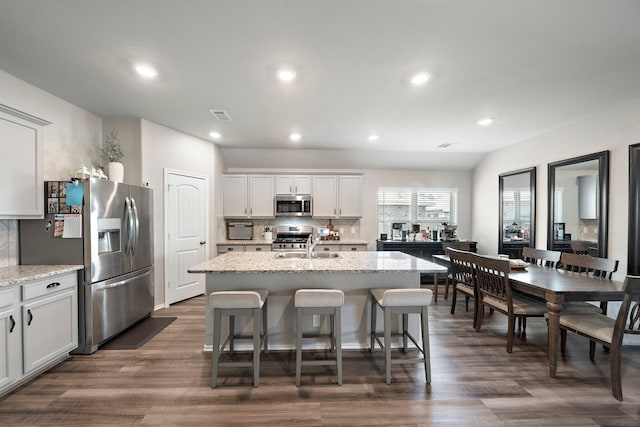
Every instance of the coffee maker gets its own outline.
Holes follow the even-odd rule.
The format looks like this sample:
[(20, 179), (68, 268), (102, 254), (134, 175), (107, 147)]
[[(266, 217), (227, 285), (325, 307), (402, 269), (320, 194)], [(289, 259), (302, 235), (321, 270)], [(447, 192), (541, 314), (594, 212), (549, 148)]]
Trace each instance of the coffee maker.
[(404, 223), (392, 223), (390, 232), (391, 240), (406, 240), (406, 230), (405, 228), (406, 224)]

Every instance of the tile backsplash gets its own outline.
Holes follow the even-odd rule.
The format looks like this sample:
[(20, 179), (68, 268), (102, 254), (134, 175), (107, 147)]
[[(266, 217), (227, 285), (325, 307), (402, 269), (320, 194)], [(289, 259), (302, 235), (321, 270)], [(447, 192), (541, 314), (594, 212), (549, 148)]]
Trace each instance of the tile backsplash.
[(0, 220), (0, 267), (11, 266), (18, 264), (18, 220)]
[[(315, 229), (327, 226), (329, 219), (299, 218), (295, 217), (289, 218), (257, 219), (247, 220), (253, 223), (253, 240), (263, 240), (263, 232), (266, 226), (274, 227), (277, 226), (289, 225), (293, 226), (296, 225), (313, 226)], [(341, 240), (355, 239), (359, 239), (360, 219), (332, 219), (332, 223), (337, 231), (341, 231)], [(227, 235), (226, 228), (227, 220), (220, 218), (217, 222), (219, 240), (225, 240)]]

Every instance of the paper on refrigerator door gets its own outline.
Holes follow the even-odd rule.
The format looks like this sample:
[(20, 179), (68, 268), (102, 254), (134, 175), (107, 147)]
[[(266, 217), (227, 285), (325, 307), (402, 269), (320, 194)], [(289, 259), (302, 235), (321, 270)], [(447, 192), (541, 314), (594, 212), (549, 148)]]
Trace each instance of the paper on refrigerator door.
[(82, 238), (82, 214), (68, 214), (64, 216), (64, 227), (62, 235), (62, 238)]

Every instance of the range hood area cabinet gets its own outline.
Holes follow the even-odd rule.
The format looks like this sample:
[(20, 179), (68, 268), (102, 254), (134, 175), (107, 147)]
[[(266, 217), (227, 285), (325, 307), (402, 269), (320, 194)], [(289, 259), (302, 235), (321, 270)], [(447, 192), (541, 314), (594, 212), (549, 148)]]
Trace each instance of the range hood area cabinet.
[(270, 218), (274, 217), (274, 177), (271, 175), (241, 175), (233, 174), (231, 175), (223, 175), (223, 216), (230, 218)]
[(276, 194), (281, 195), (293, 195), (312, 194), (312, 175), (275, 175), (276, 189)]
[(44, 120), (14, 109), (0, 103), (0, 145), (4, 152), (0, 159), (0, 180), (3, 184), (0, 189), (0, 219), (31, 219), (44, 218), (44, 206), (43, 147), (43, 127), (51, 123)]
[(577, 176), (578, 184), (578, 193), (579, 219), (598, 219), (598, 200), (599, 196), (598, 191), (598, 174), (592, 175)]
[(343, 175), (339, 176), (325, 175), (315, 175), (313, 182), (313, 217), (322, 218), (362, 218), (362, 176), (352, 175)]

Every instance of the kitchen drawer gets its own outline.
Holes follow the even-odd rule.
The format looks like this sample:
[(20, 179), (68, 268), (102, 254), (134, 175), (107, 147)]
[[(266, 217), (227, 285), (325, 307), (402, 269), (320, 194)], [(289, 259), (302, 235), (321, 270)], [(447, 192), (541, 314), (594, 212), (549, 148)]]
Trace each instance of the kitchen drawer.
[(365, 244), (354, 244), (352, 245), (342, 245), (342, 251), (351, 251), (349, 252), (356, 251), (367, 251), (367, 245)]
[(264, 245), (246, 245), (245, 247), (245, 251), (250, 252), (268, 252), (272, 250), (271, 245), (266, 245), (262, 244)]
[(321, 244), (323, 245), (318, 245), (314, 248), (315, 252), (334, 252), (342, 250), (340, 245), (329, 245)]
[(217, 245), (217, 252), (218, 254), (222, 254), (228, 252), (241, 252), (245, 251), (245, 245)]
[(10, 307), (19, 301), (19, 289), (21, 289), (17, 286), (9, 289), (0, 291), (0, 310)]
[(55, 293), (69, 289), (73, 289), (76, 285), (77, 272), (71, 272), (60, 275), (56, 275), (33, 281), (22, 286), (23, 291), (22, 296), (23, 301), (25, 301)]

